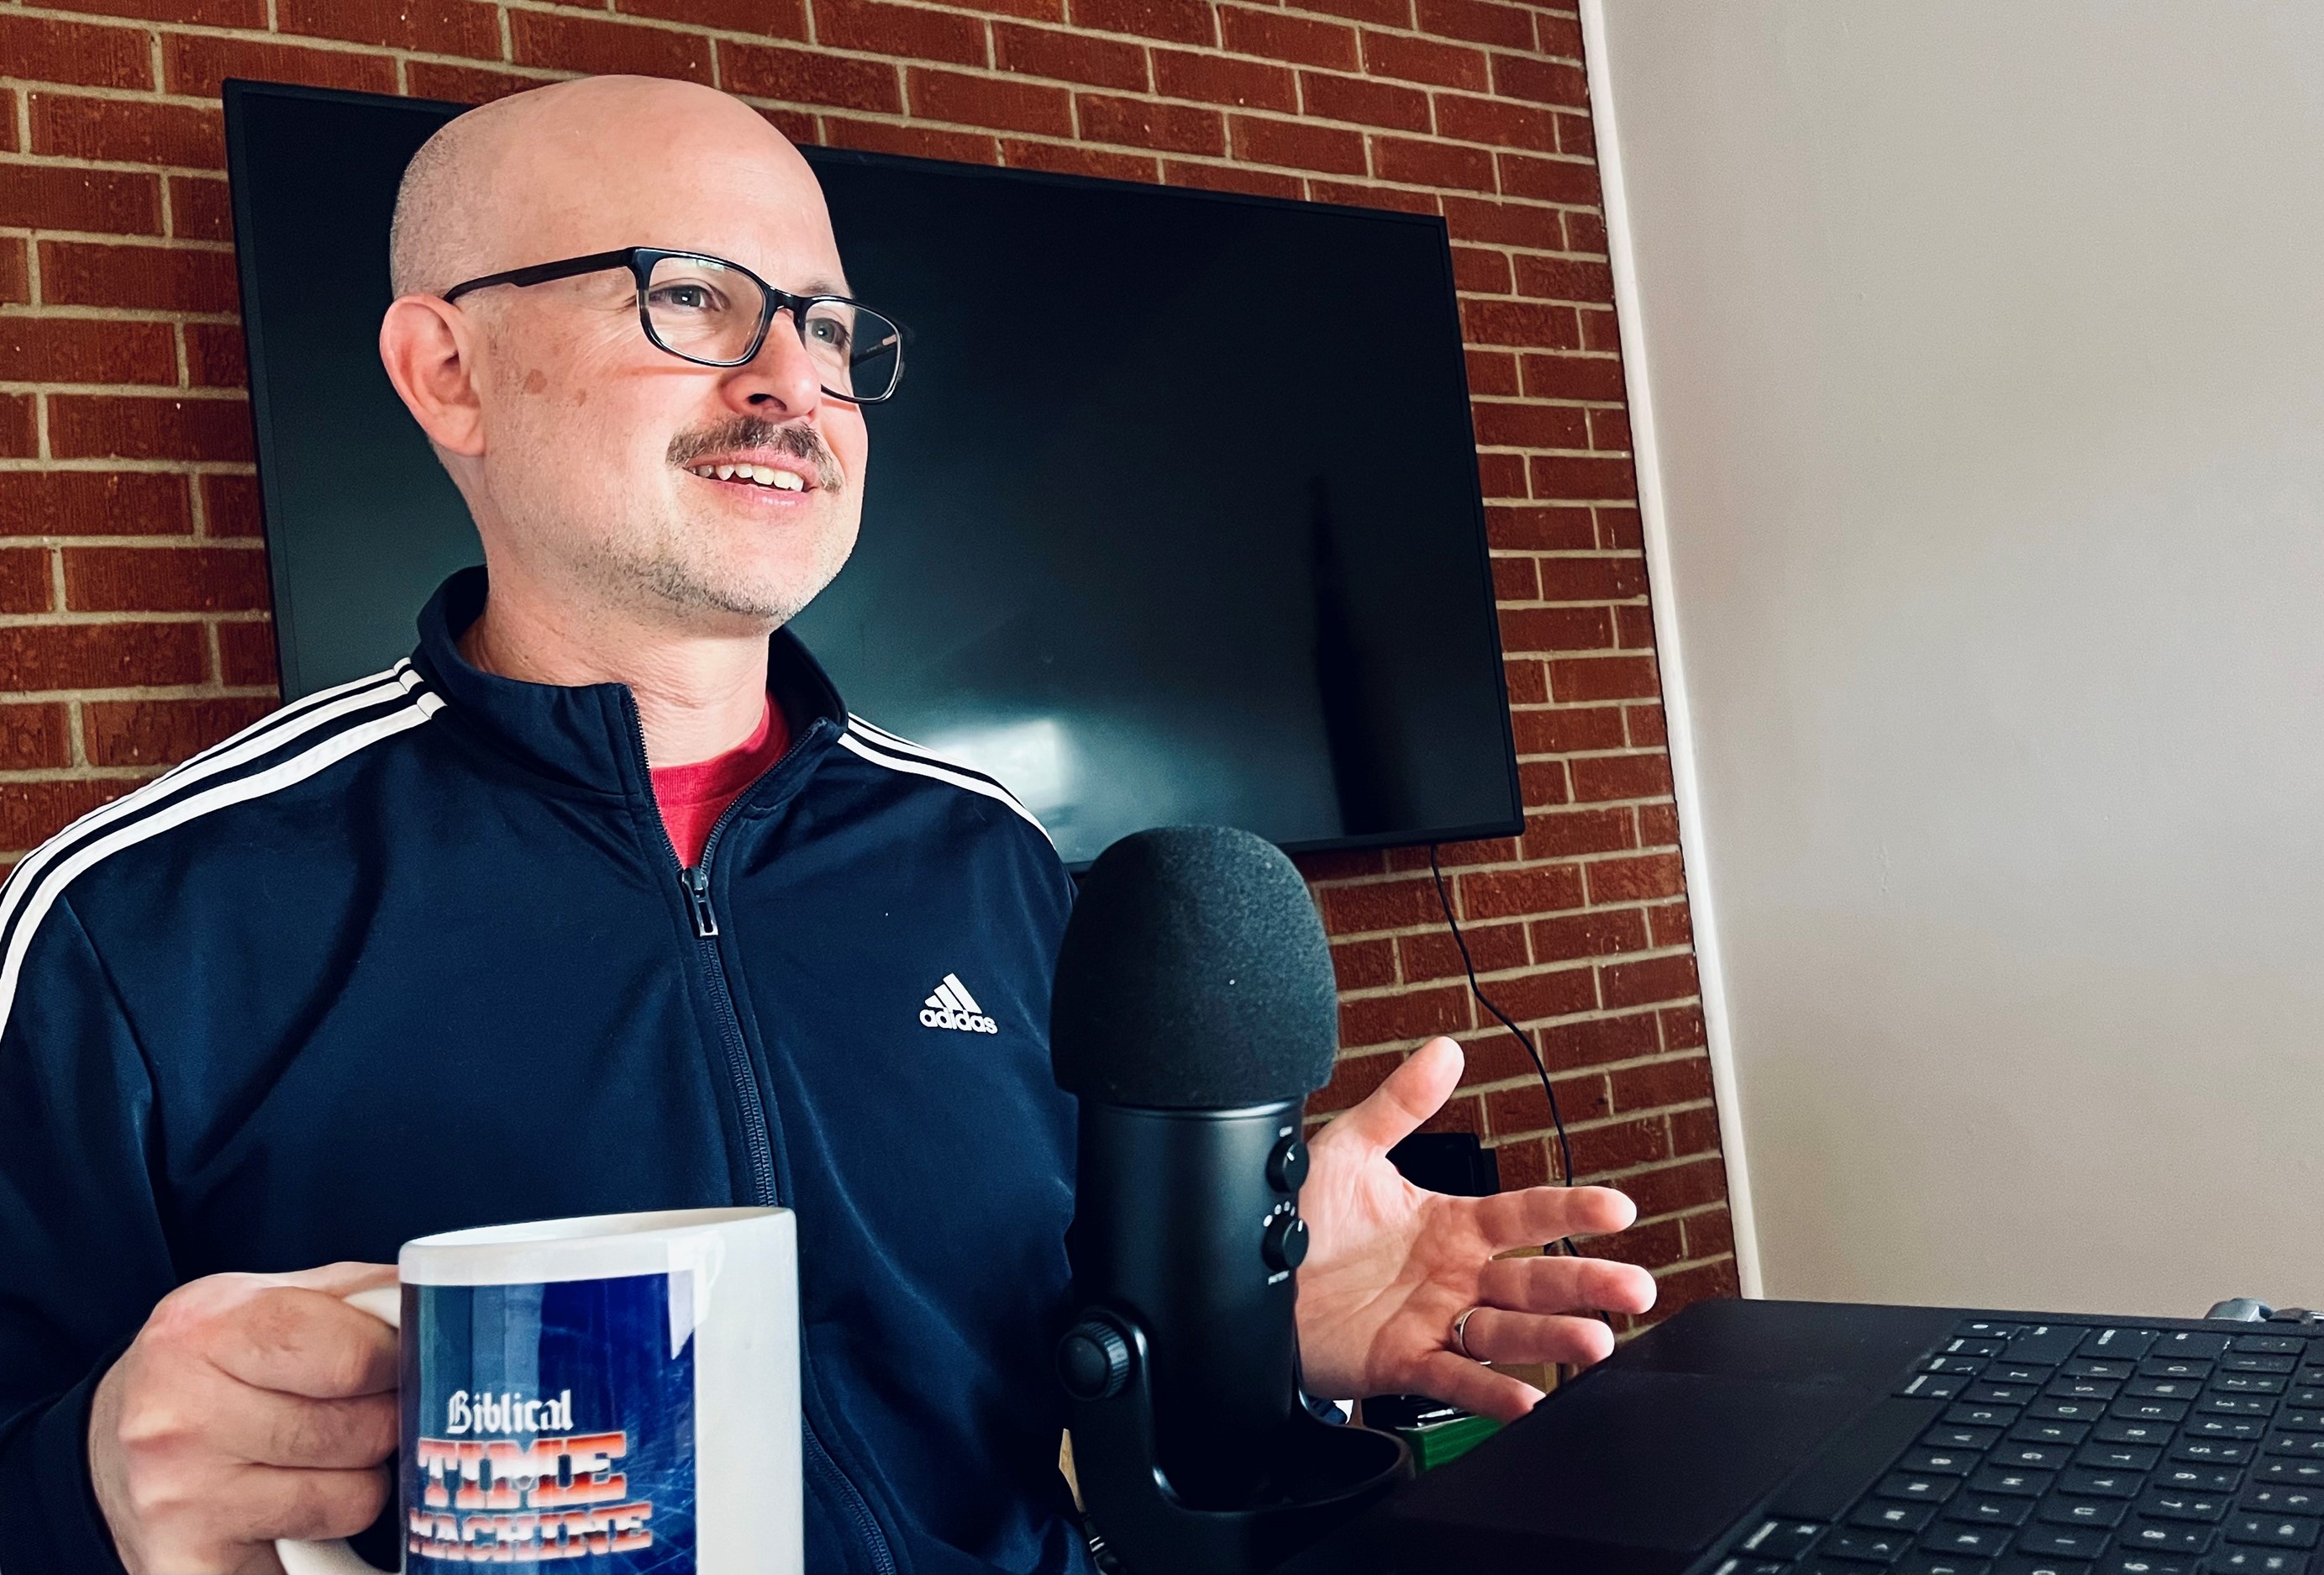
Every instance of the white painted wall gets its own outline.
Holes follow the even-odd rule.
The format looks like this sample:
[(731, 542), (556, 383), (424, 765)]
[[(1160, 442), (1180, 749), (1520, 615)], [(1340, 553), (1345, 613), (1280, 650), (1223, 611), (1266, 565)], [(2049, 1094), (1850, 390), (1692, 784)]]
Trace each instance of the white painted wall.
[(2324, 5), (2188, 0), (1591, 0), (1588, 21), (1669, 685), (1681, 693), (1696, 922), (1711, 935), (1766, 1294), (2194, 1315), (2230, 1293), (2324, 1305)]

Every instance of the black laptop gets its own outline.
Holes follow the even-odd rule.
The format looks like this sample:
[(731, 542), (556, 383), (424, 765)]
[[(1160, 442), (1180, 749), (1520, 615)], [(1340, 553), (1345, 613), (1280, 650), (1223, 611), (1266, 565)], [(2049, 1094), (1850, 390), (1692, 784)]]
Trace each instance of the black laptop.
[(2304, 1322), (2136, 1319), (1766, 1301), (1716, 1301), (1690, 1308), (1557, 1391), (1520, 1423), (1416, 1482), (1294, 1562), (1296, 1570), (1606, 1571), (1775, 1575), (1778, 1571), (2324, 1571), (2324, 1327)]

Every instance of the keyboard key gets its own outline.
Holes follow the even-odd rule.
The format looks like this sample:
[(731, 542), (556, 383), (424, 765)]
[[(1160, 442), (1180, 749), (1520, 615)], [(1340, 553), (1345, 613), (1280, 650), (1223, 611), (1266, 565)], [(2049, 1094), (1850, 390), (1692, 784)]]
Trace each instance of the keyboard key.
[(2227, 1546), (2214, 1553), (2206, 1565), (2207, 1570), (2218, 1575), (2301, 1575), (2308, 1566), (2305, 1556), (2298, 1552), (2265, 1547)]
[(2228, 1520), (2225, 1533), (2230, 1542), (2308, 1549), (2317, 1546), (2320, 1522), (2315, 1517), (2273, 1515), (2237, 1514)]
[(2138, 1498), (2134, 1507), (2138, 1515), (2152, 1518), (2208, 1523), (2217, 1523), (2226, 1515), (2228, 1506), (2226, 1496), (2218, 1494), (2195, 1494), (2166, 1489), (2151, 1489)]
[(1996, 1466), (2037, 1469), (2056, 1469), (2067, 1463), (2070, 1452), (2065, 1446), (2010, 1442), (1992, 1450), (1988, 1459)]
[(2029, 1417), (2009, 1431), (2007, 1437), (2014, 1441), (2060, 1444), (2070, 1446), (2080, 1444), (2089, 1433), (2090, 1428), (2089, 1423)]
[(2126, 1471), (2104, 1471), (2081, 1468), (2066, 1471), (2057, 1483), (2061, 1493), (2076, 1496), (2127, 1499), (2135, 1496), (2145, 1483), (2143, 1474)]
[(2324, 1513), (2324, 1488), (2255, 1485), (2246, 1491), (2237, 1506), (2239, 1509), (2263, 1514), (2300, 1515), (2315, 1515)]
[(1992, 1557), (2007, 1545), (2011, 1533), (2008, 1527), (1977, 1525), (1941, 1522), (1923, 1536), (1921, 1548), (1940, 1552), (1973, 1557)]
[(2290, 1357), (2229, 1355), (2218, 1363), (2220, 1370), (2264, 1375), (2290, 1375), (2295, 1371), (2297, 1363)]
[(2076, 1354), (2086, 1334), (2085, 1327), (2070, 1325), (2036, 1325), (2024, 1329), (2007, 1342), (2003, 1354), (2007, 1361), (2034, 1365), (2054, 1365)]
[(2304, 1435), (2270, 1437), (2264, 1447), (2264, 1452), (2272, 1456), (2289, 1456), (2324, 1460), (2324, 1436)]
[(2174, 1553), (2201, 1554), (2213, 1540), (2214, 1533), (2209, 1526), (2173, 1522), (2143, 1522), (2116, 1530), (2118, 1543), (2125, 1549)]
[(1975, 1375), (1981, 1373), (1987, 1365), (1984, 1360), (1967, 1357), (1940, 1354), (1929, 1358), (1923, 1365), (1923, 1371), (1933, 1373)]
[[(2234, 1394), (2283, 1394), (2291, 1381), (2281, 1376), (2221, 1371), (2214, 1376), (2210, 1387), (2216, 1392)], [(2315, 1401), (2306, 1402), (2294, 1397), (2292, 1404), (2312, 1404), (2324, 1406), (2324, 1391), (2310, 1390), (2303, 1392), (2319, 1395)]]
[(2107, 1414), (2131, 1421), (2177, 1422), (2188, 1414), (2189, 1402), (2182, 1400), (2147, 1399), (2126, 1394), (2113, 1403)]
[(1943, 1513), (1947, 1520), (1979, 1524), (2015, 1526), (2021, 1524), (2034, 1511), (2034, 1502), (2028, 1498), (1972, 1493), (1959, 1496), (1945, 1506)]
[(2150, 1357), (2139, 1362), (2137, 1369), (2140, 1376), (2146, 1376), (2206, 1378), (2212, 1371), (2214, 1364), (2210, 1360), (2184, 1357)]
[(2203, 1381), (2193, 1378), (2169, 1378), (2144, 1376), (2133, 1379), (2124, 1386), (2122, 1393), (2129, 1396), (2151, 1398), (2192, 1400), (2203, 1391)]
[(2015, 1422), (2021, 1414), (2020, 1408), (2013, 1405), (1979, 1404), (1964, 1401), (1954, 1404), (1944, 1414), (1943, 1422), (1960, 1426), (2006, 1428)]
[(1979, 1455), (1975, 1451), (1946, 1450), (1919, 1450), (1908, 1451), (1898, 1463), (1898, 1468), (1905, 1472), (1944, 1474), (1965, 1476), (1982, 1463)]
[(2015, 1544), (2020, 1554), (2047, 1555), (2048, 1559), (2039, 1567), (2058, 1568), (2057, 1560), (2093, 1561), (2103, 1552), (2108, 1538), (2103, 1531), (2080, 1530), (2070, 1527), (2040, 1524), (2029, 1527), (2019, 1534)]
[(2117, 1552), (2107, 1563), (2107, 1575), (2188, 1575), (2195, 1569), (2192, 1561), (2185, 1558), (2125, 1550)]
[(2046, 1524), (2099, 1529), (2112, 1528), (2123, 1519), (2128, 1509), (2127, 1504), (2119, 1498), (2086, 1498), (2058, 1496), (2043, 1502), (2037, 1510), (2037, 1518)]
[(1790, 1561), (1806, 1552), (1825, 1529), (1822, 1523), (1773, 1519), (1766, 1521), (1737, 1547), (1737, 1552), (1771, 1560)]
[(2260, 1353), (2297, 1357), (2304, 1355), (2308, 1341), (2298, 1337), (2253, 1334), (2237, 1337), (2230, 1348), (2236, 1353)]
[(1873, 1501), (1859, 1506), (1849, 1517), (1850, 1525), (1871, 1530), (1902, 1533), (1917, 1532), (1926, 1526), (1938, 1510), (1935, 1503), (1903, 1503)]
[(2106, 1360), (2079, 1357), (2062, 1365), (2059, 1372), (2065, 1376), (2122, 1380), (2131, 1376), (2136, 1372), (2136, 1363), (2127, 1358)]
[(2055, 1369), (2048, 1365), (2015, 1364), (2004, 1361), (1989, 1364), (1982, 1376), (1989, 1382), (2030, 1385), (2037, 1387), (2046, 1383), (2053, 1376)]
[(2045, 1396), (2034, 1402), (2028, 1408), (2027, 1415), (2033, 1419), (2070, 1421), (2089, 1424), (2106, 1415), (2107, 1403), (2104, 1399), (2071, 1399)]
[[(2276, 1419), (2279, 1429), (2287, 1431), (2316, 1432), (2324, 1431), (2324, 1411), (2287, 1410)], [(2237, 1397), (2221, 1396), (2217, 1399), (2221, 1403), (2228, 1399)], [(2255, 1400), (2261, 1397), (2250, 1397)]]
[(2158, 1447), (2168, 1444), (2175, 1431), (2170, 1423), (2109, 1417), (2095, 1428), (2094, 1436), (2100, 1442), (2143, 1444)]
[(1987, 1575), (1996, 1568), (1991, 1561), (1979, 1558), (1932, 1555), (1924, 1550), (1914, 1559), (1908, 1568), (1917, 1575)]
[[(2267, 1416), (2273, 1413), (2279, 1402), (2273, 1395), (2255, 1394), (2238, 1394), (2213, 1392), (2197, 1403), (2197, 1412), (2207, 1414), (2250, 1416)], [(2294, 1425), (2288, 1416), (2283, 1424), (2288, 1428)]]
[(2149, 1446), (2109, 1444), (2102, 1442), (2094, 1442), (2084, 1446), (2073, 1456), (2077, 1464), (2102, 1469), (2116, 1469), (2141, 1472), (2150, 1469), (2160, 1459), (2161, 1450)]
[(2147, 1355), (2154, 1343), (2156, 1337), (2153, 1331), (2110, 1328), (2093, 1330), (2083, 1339), (2078, 1352), (2083, 1357), (2114, 1357), (2135, 1361)]
[(1883, 1565), (1892, 1562), (1911, 1546), (1912, 1536), (1903, 1532), (1882, 1532), (1849, 1528), (1835, 1531), (1825, 1537), (1818, 1552), (1818, 1564), (1830, 1558), (1852, 1559)]
[(1921, 1440), (1922, 1446), (1933, 1449), (1980, 1451), (1988, 1447), (2002, 1435), (1998, 1429), (1968, 1428), (1947, 1424), (1931, 1429)]
[(2063, 1399), (2094, 1400), (2101, 1402), (2111, 1401), (2123, 1387), (2122, 1383), (2116, 1380), (2069, 1376), (2061, 1376), (2051, 1380), (2043, 1392), (2045, 1395)]
[(2253, 1474), (2254, 1482), (2319, 1485), (2324, 1483), (2324, 1461), (2276, 1459), (2261, 1462)]
[(2156, 1471), (2149, 1480), (2153, 1487), (2190, 1492), (2232, 1493), (2240, 1481), (2242, 1473), (2234, 1469), (2172, 1464)]
[(1873, 1491), (1877, 1497), (1910, 1502), (1940, 1503), (1950, 1497), (1962, 1483), (1959, 1477), (1899, 1470), (1886, 1477)]
[(2172, 1458), (2176, 1460), (2209, 1463), (2221, 1466), (2239, 1466), (2251, 1459), (2256, 1447), (2251, 1442), (2198, 1438), (2181, 1441), (2172, 1450)]
[[(2310, 1384), (2303, 1378), (2294, 1383), (2287, 1394), (2287, 1403), (2292, 1406), (2305, 1408), (2324, 1408), (2324, 1385)], [(2251, 1376), (2250, 1381), (2256, 1382), (2263, 1381), (2258, 1376)]]
[(2048, 1491), (2055, 1478), (2052, 1472), (1988, 1467), (1974, 1475), (1968, 1483), (1969, 1489), (1974, 1493), (2031, 1497), (2037, 1497)]
[(2017, 1334), (2023, 1326), (2015, 1324), (1986, 1320), (1970, 1320), (1958, 1326), (1954, 1332), (1956, 1339), (1979, 1339), (2002, 1343)]
[(1938, 1400), (1953, 1400), (1972, 1384), (1972, 1379), (1965, 1375), (1932, 1373), (1922, 1373), (1914, 1376), (1895, 1392), (1898, 1396)]
[(1969, 1385), (1961, 1398), (1969, 1403), (2017, 1406), (2023, 1405), (2037, 1397), (2039, 1391), (2031, 1385), (1996, 1383), (1988, 1381), (1978, 1381)]
[(2212, 1438), (2239, 1440), (2255, 1440), (2267, 1431), (2267, 1422), (2261, 1418), (2202, 1415), (2185, 1425), (2184, 1435), (2189, 1438)]
[(2161, 1333), (2151, 1348), (2153, 1356), (2210, 1359), (2216, 1358), (2226, 1351), (2229, 1343), (2228, 1337), (2205, 1332), (2179, 1330)]

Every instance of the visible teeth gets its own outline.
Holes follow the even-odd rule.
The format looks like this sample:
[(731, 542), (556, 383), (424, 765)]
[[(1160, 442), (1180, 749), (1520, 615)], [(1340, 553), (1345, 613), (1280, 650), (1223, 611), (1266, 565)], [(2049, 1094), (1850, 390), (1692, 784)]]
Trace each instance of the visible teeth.
[(724, 480), (731, 478), (735, 473), (737, 467), (723, 464), (715, 467), (715, 473), (718, 479)]
[(789, 471), (779, 471), (775, 474), (772, 484), (778, 490), (804, 490), (804, 482), (797, 474)]
[(748, 473), (749, 478), (762, 486), (771, 485), (774, 473), (770, 468), (763, 466), (749, 466), (737, 468)]

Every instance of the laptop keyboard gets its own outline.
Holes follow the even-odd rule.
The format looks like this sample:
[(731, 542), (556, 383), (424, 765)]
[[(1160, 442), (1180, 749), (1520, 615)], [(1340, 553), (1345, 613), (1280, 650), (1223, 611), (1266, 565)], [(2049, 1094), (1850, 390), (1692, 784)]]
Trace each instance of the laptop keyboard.
[(2255, 1325), (2209, 1330), (1973, 1320), (1964, 1321), (1896, 1392), (1899, 1398), (1941, 1403), (1942, 1408), (1848, 1508), (1827, 1521), (1759, 1515), (1714, 1567), (1719, 1575), (1775, 1575), (1795, 1571), (1993, 1571), (2252, 1572), (2255, 1575), (2324, 1575), (2324, 1340)]

